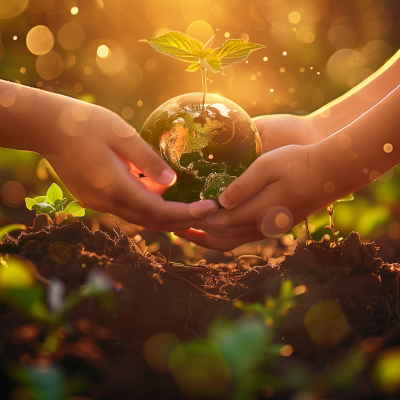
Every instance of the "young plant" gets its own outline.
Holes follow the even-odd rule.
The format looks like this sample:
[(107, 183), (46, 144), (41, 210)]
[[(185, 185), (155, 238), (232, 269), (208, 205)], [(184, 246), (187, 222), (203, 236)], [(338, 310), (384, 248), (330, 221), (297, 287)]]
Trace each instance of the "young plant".
[(185, 71), (194, 72), (201, 68), (203, 87), (203, 108), (207, 91), (206, 80), (206, 71), (209, 70), (215, 73), (221, 72), (224, 76), (224, 68), (247, 59), (251, 52), (265, 47), (265, 46), (253, 43), (240, 39), (228, 39), (222, 46), (215, 49), (211, 49), (215, 35), (209, 39), (206, 44), (183, 33), (172, 31), (160, 36), (156, 38), (143, 39), (139, 41), (149, 43), (151, 47), (162, 53), (191, 64)]
[(75, 217), (83, 217), (85, 214), (85, 208), (75, 200), (74, 200), (67, 205), (67, 199), (63, 197), (63, 193), (61, 189), (57, 184), (53, 183), (47, 191), (46, 196), (40, 196), (33, 198), (26, 197), (25, 200), (26, 207), (30, 210), (36, 210), (36, 215), (45, 214), (50, 221), (54, 224), (57, 224), (59, 216), (63, 214), (69, 214)]
[(338, 242), (337, 240), (337, 236), (339, 233), (339, 231), (336, 231), (335, 228), (333, 218), (334, 209), (337, 203), (349, 201), (352, 201), (354, 198), (353, 193), (349, 195), (336, 201), (330, 205), (327, 209), (329, 213), (330, 219), (330, 226), (326, 226), (326, 228), (332, 230), (333, 240), (332, 244), (336, 246)]
[(44, 340), (39, 349), (54, 355), (62, 341), (56, 331), (61, 327), (68, 327), (67, 316), (71, 310), (85, 300), (91, 298), (97, 298), (105, 309), (109, 311), (115, 307), (114, 281), (106, 274), (93, 268), (88, 273), (85, 284), (65, 297), (66, 289), (63, 283), (56, 279), (48, 280), (39, 275), (34, 265), (27, 261), (16, 258), (9, 255), (0, 256), (0, 303), (7, 303), (12, 307), (25, 319), (38, 322), (42, 325), (44, 332)]

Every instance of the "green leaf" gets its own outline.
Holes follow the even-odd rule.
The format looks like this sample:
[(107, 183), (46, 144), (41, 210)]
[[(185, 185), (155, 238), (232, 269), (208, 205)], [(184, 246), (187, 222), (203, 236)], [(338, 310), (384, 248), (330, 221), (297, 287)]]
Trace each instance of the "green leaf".
[(188, 72), (193, 72), (197, 71), (200, 67), (200, 64), (198, 63), (194, 63), (190, 65), (186, 70)]
[(338, 202), (343, 202), (350, 201), (354, 200), (354, 198), (353, 194), (351, 194), (341, 199), (335, 201)]
[(212, 46), (214, 38), (215, 38), (215, 35), (209, 39), (204, 46), (203, 52), (204, 51), (208, 49)]
[(82, 205), (81, 205), (75, 200), (74, 200), (66, 206), (66, 207), (63, 211), (63, 213), (71, 214), (75, 214), (85, 209)]
[(180, 32), (176, 32), (172, 31), (160, 36), (156, 38), (152, 38), (139, 40), (139, 42), (146, 42), (150, 44), (150, 46), (160, 52), (185, 62), (194, 63), (198, 61), (203, 52), (204, 44), (200, 41)]
[(220, 72), (224, 75), (224, 73), (221, 67), (221, 62), (220, 58), (208, 50), (204, 58), (200, 59), (200, 65), (204, 68), (208, 69), (215, 73)]
[(0, 242), (8, 232), (19, 230), (25, 230), (28, 228), (24, 225), (20, 224), (9, 224), (11, 225), (7, 225), (0, 229)]
[(85, 209), (82, 209), (81, 211), (74, 213), (73, 214), (74, 217), (81, 217), (85, 216)]
[(247, 59), (251, 52), (265, 47), (265, 46), (248, 42), (241, 39), (229, 39), (220, 47), (214, 50), (214, 54), (220, 58), (221, 62), (221, 68), (224, 68), (238, 62), (245, 61), (243, 60)]
[(26, 207), (30, 210), (32, 210), (32, 207), (35, 205), (37, 205), (37, 201), (34, 200), (34, 199), (27, 197), (26, 196), (25, 201)]
[(292, 299), (295, 295), (294, 293), (294, 289), (292, 281), (288, 279), (287, 279), (282, 282), (280, 289), (279, 299), (282, 300), (288, 300)]
[(56, 199), (57, 200), (61, 200), (63, 197), (63, 193), (61, 189), (57, 184), (53, 183), (49, 188), (47, 191), (46, 195), (46, 199), (45, 201), (46, 203), (50, 203), (51, 205), (55, 206)]
[(35, 197), (34, 200), (38, 203), (44, 203), (46, 199), (46, 196), (37, 196), (39, 197)]

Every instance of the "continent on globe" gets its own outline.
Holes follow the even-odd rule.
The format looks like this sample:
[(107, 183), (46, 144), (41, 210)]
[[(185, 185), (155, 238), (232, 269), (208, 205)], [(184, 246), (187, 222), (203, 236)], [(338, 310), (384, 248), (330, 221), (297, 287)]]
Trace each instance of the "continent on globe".
[(167, 200), (183, 202), (187, 203), (207, 199), (213, 199), (217, 201), (220, 195), (230, 183), (237, 179), (262, 152), (260, 136), (250, 116), (240, 107), (231, 101), (218, 95), (207, 94), (203, 109), (203, 93), (192, 93), (176, 97), (166, 102), (155, 110), (149, 117), (143, 127), (140, 134), (162, 157), (175, 171), (177, 175), (177, 182), (163, 194), (163, 198)]

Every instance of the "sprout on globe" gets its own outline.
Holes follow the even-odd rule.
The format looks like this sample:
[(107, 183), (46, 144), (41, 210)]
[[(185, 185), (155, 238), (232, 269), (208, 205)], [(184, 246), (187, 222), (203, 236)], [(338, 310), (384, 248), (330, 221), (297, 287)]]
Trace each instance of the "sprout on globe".
[(262, 154), (261, 140), (257, 129), (249, 115), (235, 103), (221, 96), (207, 93), (206, 80), (206, 70), (224, 74), (223, 68), (247, 59), (250, 53), (265, 46), (251, 43), (240, 39), (229, 39), (219, 48), (211, 49), (214, 36), (205, 44), (180, 32), (170, 32), (155, 38), (140, 40), (148, 43), (158, 51), (191, 64), (186, 71), (194, 72), (201, 68), (203, 87), (203, 92), (185, 94), (169, 100), (156, 109), (149, 117), (143, 126), (140, 134), (177, 173), (177, 182), (163, 193), (163, 199), (187, 203), (207, 199), (218, 200), (221, 193), (250, 166), (253, 161)]

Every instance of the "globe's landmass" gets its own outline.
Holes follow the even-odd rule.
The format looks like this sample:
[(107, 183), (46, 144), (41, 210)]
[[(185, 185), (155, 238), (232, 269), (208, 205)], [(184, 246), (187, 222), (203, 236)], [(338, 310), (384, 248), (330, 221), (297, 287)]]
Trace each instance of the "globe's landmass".
[(154, 111), (146, 121), (140, 134), (166, 161), (176, 172), (178, 181), (162, 195), (167, 200), (183, 202), (187, 203), (207, 199), (218, 200), (219, 195), (225, 190), (227, 186), (240, 176), (258, 156), (262, 154), (261, 140), (256, 127), (248, 114), (240, 107), (231, 101), (218, 95), (207, 94), (203, 109), (203, 93), (192, 93), (179, 96), (166, 102)]

